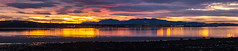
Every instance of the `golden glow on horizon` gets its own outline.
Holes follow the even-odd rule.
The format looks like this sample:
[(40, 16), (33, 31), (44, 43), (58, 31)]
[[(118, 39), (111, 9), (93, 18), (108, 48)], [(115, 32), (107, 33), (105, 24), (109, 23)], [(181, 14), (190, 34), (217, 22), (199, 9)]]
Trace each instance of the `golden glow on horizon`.
[(5, 19), (0, 19), (0, 21), (5, 21)]
[(38, 16), (39, 17), (35, 16), (29, 17), (31, 19), (29, 21), (37, 22), (42, 23), (70, 23), (79, 24), (83, 22), (88, 22), (86, 21), (91, 22), (96, 22), (100, 21), (93, 16), (87, 16), (89, 17), (85, 16), (76, 16), (62, 15), (50, 15), (48, 16), (40, 16), (42, 17)]
[[(103, 19), (116, 19), (121, 21), (124, 20), (136, 19), (139, 17), (131, 16), (125, 16), (111, 15), (102, 16), (102, 14), (94, 16), (86, 15), (88, 16), (79, 16), (81, 15), (77, 16), (65, 15), (31, 15), (27, 18), (25, 19), (27, 20), (35, 22), (44, 23), (70, 23), (79, 24), (83, 22), (98, 22)], [(147, 18), (151, 18), (149, 17), (144, 17)], [(143, 18), (142, 16), (141, 18)]]

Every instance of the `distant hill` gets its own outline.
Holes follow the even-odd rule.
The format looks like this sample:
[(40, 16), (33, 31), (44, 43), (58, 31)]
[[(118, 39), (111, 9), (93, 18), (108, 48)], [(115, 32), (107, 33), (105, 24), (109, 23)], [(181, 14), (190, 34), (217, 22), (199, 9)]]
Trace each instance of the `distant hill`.
[(29, 21), (22, 21), (13, 20), (9, 21), (0, 21), (0, 27), (37, 27), (38, 25), (38, 23)]
[(3, 28), (10, 28), (8, 27), (12, 28), (19, 27), (23, 28), (27, 27), (28, 28), (32, 28), (45, 27), (59, 27), (62, 25), (51, 23), (40, 23), (29, 21), (22, 21), (14, 20), (11, 20), (7, 21), (0, 21), (0, 27)]
[(28, 21), (19, 21), (15, 20), (11, 21), (0, 21), (0, 28), (13, 28), (17, 27), (18, 29), (18, 27), (23, 28), (71, 28), (80, 27), (78, 28), (83, 27), (90, 27), (88, 28), (97, 27), (196, 27), (213, 26), (238, 26), (238, 24), (224, 23), (214, 23), (210, 24), (198, 22), (191, 22), (175, 21), (170, 21), (155, 19), (133, 19), (125, 21), (121, 21), (113, 19), (104, 19), (106, 20), (102, 20), (98, 22), (85, 22), (81, 24), (65, 24), (49, 23), (40, 23)]
[(210, 26), (238, 26), (238, 24), (228, 23), (213, 23), (207, 24), (209, 23), (195, 22), (191, 22), (177, 21), (169, 21), (165, 20), (153, 19), (133, 19), (125, 21), (121, 21), (113, 19), (106, 19), (102, 20), (98, 22), (86, 22), (82, 24), (97, 24), (106, 25), (104, 24), (109, 25), (145, 25), (149, 26), (147, 25), (152, 26), (160, 26), (165, 27), (174, 26), (178, 26), (191, 27), (195, 27)]
[(87, 22), (83, 24), (128, 24), (133, 25), (131, 24), (142, 25), (180, 25), (195, 26), (206, 26), (207, 24), (206, 23), (194, 22), (189, 22), (175, 21), (170, 21), (155, 19), (133, 19), (126, 21), (121, 21), (113, 19), (104, 19), (106, 20), (102, 20), (98, 22)]

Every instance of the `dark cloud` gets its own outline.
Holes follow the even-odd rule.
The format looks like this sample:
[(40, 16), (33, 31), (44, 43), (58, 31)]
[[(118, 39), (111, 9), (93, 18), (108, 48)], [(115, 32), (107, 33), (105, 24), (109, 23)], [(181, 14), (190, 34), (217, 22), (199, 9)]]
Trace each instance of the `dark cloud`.
[(111, 6), (126, 5), (132, 5), (142, 3), (178, 3), (188, 5), (200, 5), (206, 3), (222, 2), (237, 2), (237, 0), (65, 0), (63, 1), (68, 1), (73, 2), (71, 1), (76, 2), (84, 5), (88, 5), (101, 6), (105, 6), (103, 7)]
[(49, 7), (54, 7), (56, 5), (53, 5), (57, 3), (46, 2), (48, 3), (10, 3), (6, 4), (6, 5), (14, 7), (23, 9), (26, 8), (36, 8)]
[(70, 12), (67, 10), (74, 8), (71, 6), (65, 6), (59, 10), (57, 10), (58, 14), (66, 14)]
[(85, 5), (79, 4), (74, 5), (78, 7), (83, 7)]
[(38, 14), (47, 15), (51, 15), (51, 13), (47, 12), (42, 12), (36, 11), (33, 13), (28, 13), (19, 11), (16, 13), (27, 14)]
[(47, 12), (43, 12), (35, 11), (34, 15), (35, 14), (40, 14), (47, 15), (51, 15), (51, 13)]
[(33, 1), (40, 1), (45, 2), (49, 0), (30, 0)]
[(64, 6), (64, 7), (58, 10), (57, 9), (58, 14), (62, 14), (75, 13), (82, 13), (82, 11), (78, 9), (72, 11), (72, 10), (69, 9), (73, 9), (73, 6)]
[(83, 12), (79, 10), (75, 10), (71, 13), (81, 13)]
[[(8, 9), (11, 10), (20, 11), (16, 13), (27, 14), (35, 14), (50, 15), (51, 12), (41, 12), (43, 11), (37, 12), (35, 12), (25, 13), (28, 12), (22, 9), (27, 8), (32, 8), (36, 9), (45, 10), (49, 11), (56, 12), (59, 14), (64, 14), (71, 15), (67, 13), (84, 13), (82, 12), (88, 13), (93, 16), (94, 16), (94, 13), (90, 13), (93, 12), (91, 11), (99, 13), (105, 10), (105, 13), (116, 13), (114, 14), (110, 14), (113, 15), (134, 16), (143, 17), (141, 16), (150, 17), (171, 17), (190, 16), (238, 16), (238, 10), (212, 10), (208, 11), (196, 10), (187, 10), (192, 8), (197, 9), (207, 9), (208, 7), (209, 6), (205, 4), (218, 3), (227, 4), (230, 2), (234, 3), (238, 3), (238, 1), (236, 0), (23, 0), (22, 2), (18, 2), (14, 3), (10, 2), (1, 2), (2, 4), (6, 4), (7, 7), (1, 7), (0, 9), (2, 10), (6, 9), (7, 10), (9, 6), (18, 8), (22, 8), (20, 9)], [(202, 21), (204, 19), (199, 19), (195, 18), (197, 19), (189, 19), (192, 20), (200, 20)], [(227, 6), (228, 7), (236, 8), (238, 6)], [(41, 9), (44, 7), (50, 7), (49, 9)], [(53, 10), (51, 7), (57, 8), (59, 8), (54, 10)], [(118, 11), (124, 11), (122, 12), (116, 12)], [(226, 7), (226, 6), (225, 4), (224, 7)], [(57, 7), (54, 6), (58, 5), (57, 6)], [(109, 11), (109, 12), (106, 11), (110, 10)], [(150, 13), (146, 13), (148, 12), (150, 12)], [(38, 1), (40, 2), (35, 2)], [(132, 13), (135, 12), (137, 13)]]
[(51, 15), (51, 13), (35, 13), (38, 14), (49, 15)]
[(116, 4), (116, 3), (109, 1), (105, 1), (95, 0), (97, 1), (93, 0), (95, 1), (91, 0), (74, 0), (77, 1), (85, 5), (109, 5)]
[(70, 0), (59, 0), (66, 3), (74, 3), (74, 1)]
[(140, 0), (147, 3), (151, 3), (162, 4), (174, 5), (179, 6), (184, 6), (192, 8), (203, 8), (207, 6), (208, 5), (203, 5), (205, 4), (216, 3), (220, 2), (218, 3), (224, 3), (233, 2), (237, 2), (237, 0)]
[(70, 6), (63, 6), (65, 7), (59, 10), (64, 11), (65, 11), (74, 7)]
[(146, 14), (141, 14), (129, 13), (116, 13), (114, 14), (110, 14), (112, 15), (116, 15), (129, 16), (133, 16), (140, 15), (144, 15)]
[(94, 12), (101, 12), (101, 10), (99, 9), (93, 9)]
[(136, 5), (134, 6), (125, 6), (111, 7), (107, 7), (109, 10), (114, 11), (124, 11), (133, 12), (137, 12), (150, 11), (164, 10), (177, 10), (186, 9), (186, 7), (180, 6), (173, 6), (159, 5)]
[(25, 12), (18, 11), (17, 13), (21, 13), (25, 14)]
[(154, 16), (161, 17), (165, 17), (172, 16), (176, 17), (183, 16), (238, 16), (238, 10), (220, 10), (206, 11), (200, 11), (190, 10), (186, 10), (186, 11), (172, 12), (167, 13), (163, 13), (153, 14)]
[(196, 20), (201, 21), (206, 19), (193, 19)]
[(0, 18), (3, 19), (11, 19), (12, 17), (11, 16), (1, 15), (0, 14)]
[(137, 0), (72, 0), (79, 3), (80, 3), (84, 5), (90, 5), (103, 6), (115, 6), (119, 4), (121, 5), (122, 4), (132, 4), (141, 3), (141, 1)]
[[(195, 16), (238, 16), (237, 13), (238, 15), (238, 10), (228, 10), (230, 11), (224, 10), (217, 10), (215, 11), (187, 11), (181, 12), (184, 14), (182, 15)], [(178, 12), (176, 12), (178, 13), (174, 12), (174, 14), (182, 14)], [(173, 14), (172, 12), (171, 14)]]
[(177, 2), (185, 4), (196, 4), (207, 3), (220, 2), (237, 2), (237, 0), (142, 0), (142, 1), (150, 3), (170, 3)]
[(51, 19), (51, 21), (65, 21), (67, 20), (59, 19)]
[(156, 3), (171, 3), (179, 0), (141, 0), (145, 2)]
[(29, 18), (29, 20), (40, 21), (61, 21), (59, 22), (63, 21), (67, 21), (66, 20), (60, 19), (50, 19), (52, 20), (44, 19), (39, 19)]

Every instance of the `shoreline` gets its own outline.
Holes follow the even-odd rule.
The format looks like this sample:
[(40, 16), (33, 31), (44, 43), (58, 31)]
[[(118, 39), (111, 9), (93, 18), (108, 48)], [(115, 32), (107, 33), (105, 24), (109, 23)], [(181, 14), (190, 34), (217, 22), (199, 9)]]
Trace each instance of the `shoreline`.
[[(0, 41), (1, 39), (0, 43), (25, 43), (40, 42), (87, 42), (91, 41), (94, 42), (92, 41), (103, 42), (136, 42), (151, 41), (159, 41), (164, 40), (162, 41), (167, 40), (178, 40), (182, 39), (186, 40), (191, 39), (202, 39), (202, 37), (115, 37), (117, 36), (113, 37), (98, 37), (88, 38), (72, 37), (64, 37), (48, 36), (21, 36), (5, 37), (3, 36), (2, 38), (0, 35)], [(39, 38), (34, 38), (34, 37), (38, 37)]]
[(129, 51), (127, 50), (134, 51), (142, 51), (149, 50), (153, 51), (157, 50), (162, 51), (198, 51), (233, 51), (238, 50), (238, 38), (210, 38), (208, 39), (200, 39), (192, 40), (194, 39), (184, 40), (178, 40), (160, 41), (153, 41), (135, 42), (101, 42), (93, 41), (83, 42), (79, 42), (61, 43), (40, 43), (28, 44), (24, 44), (10, 45), (0, 46), (0, 51), (2, 50), (2, 51), (6, 50), (7, 51), (21, 51), (19, 50), (28, 51), (50, 51), (54, 50), (59, 51), (66, 51), (64, 50), (73, 51), (79, 51), (77, 50), (86, 51), (122, 51)]

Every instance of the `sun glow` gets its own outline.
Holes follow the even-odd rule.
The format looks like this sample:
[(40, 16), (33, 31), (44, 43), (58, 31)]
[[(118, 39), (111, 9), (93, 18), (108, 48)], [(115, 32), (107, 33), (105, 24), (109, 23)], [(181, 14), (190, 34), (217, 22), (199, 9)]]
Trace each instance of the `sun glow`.
[(29, 21), (37, 22), (42, 23), (70, 23), (79, 24), (83, 22), (97, 22), (100, 20), (98, 19), (94, 16), (76, 16), (62, 15), (50, 15), (48, 16), (35, 16), (29, 17)]

